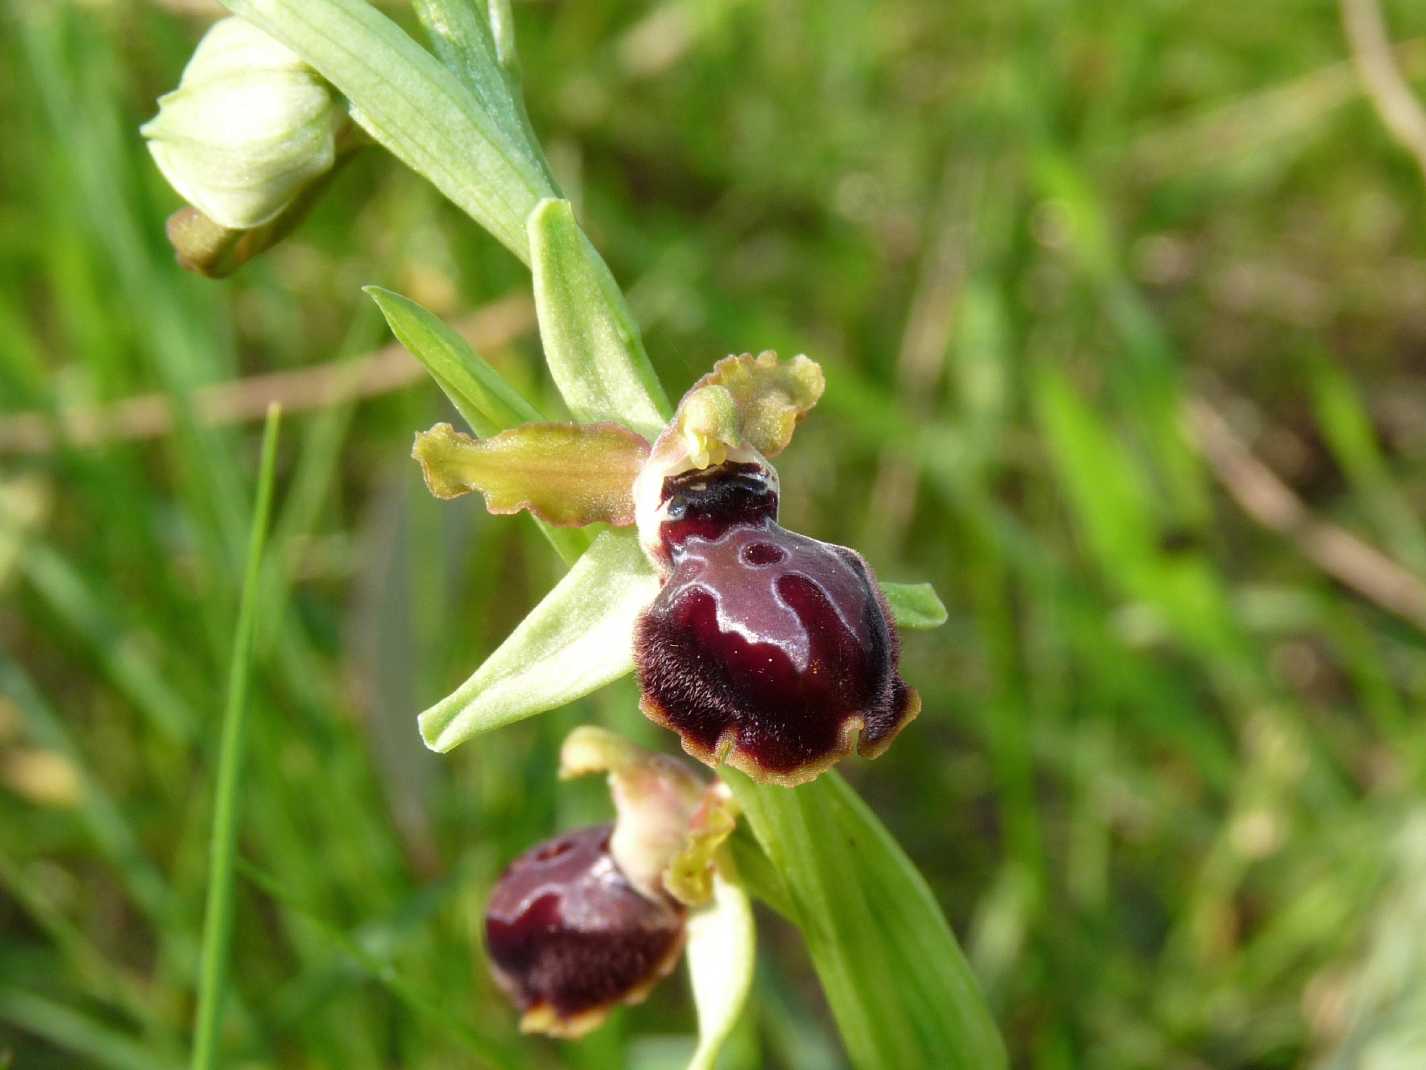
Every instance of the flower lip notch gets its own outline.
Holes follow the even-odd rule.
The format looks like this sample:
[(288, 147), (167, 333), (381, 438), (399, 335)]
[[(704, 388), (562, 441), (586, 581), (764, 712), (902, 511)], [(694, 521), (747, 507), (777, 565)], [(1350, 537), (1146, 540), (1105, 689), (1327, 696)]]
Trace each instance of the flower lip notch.
[(484, 917), (487, 947), (495, 980), (522, 1012), (521, 1030), (568, 1038), (580, 1037), (600, 1024), (615, 1005), (640, 1002), (675, 966), (684, 947), (686, 911), (673, 898), (644, 896), (626, 877), (610, 853), (612, 826), (602, 825), (572, 831), (536, 846), (514, 861), (495, 886)]
[[(765, 454), (785, 447), (797, 420), (820, 394), (821, 372), (804, 356), (785, 366), (766, 354), (724, 360), (686, 396), (672, 424), (655, 444), (633, 492), (641, 543), (666, 580), (635, 629), (635, 662), (645, 715), (679, 734), (685, 751), (712, 766), (726, 761), (754, 778), (792, 786), (812, 779), (856, 747), (865, 758), (880, 755), (920, 710), (920, 698), (899, 676), (899, 640), (891, 613), (867, 562), (854, 551), (788, 531), (778, 524), (779, 482)], [(727, 382), (738, 387), (731, 406), (722, 405), (709, 390), (728, 390)]]

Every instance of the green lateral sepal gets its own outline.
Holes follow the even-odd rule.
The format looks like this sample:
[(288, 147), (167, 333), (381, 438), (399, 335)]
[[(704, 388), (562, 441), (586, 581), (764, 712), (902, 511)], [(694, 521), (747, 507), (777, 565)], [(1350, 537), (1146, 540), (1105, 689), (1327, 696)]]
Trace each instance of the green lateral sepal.
[(660, 582), (631, 533), (612, 531), (601, 534), (571, 569), (487, 660), (455, 692), (419, 715), (422, 738), (431, 749), (445, 752), (479, 734), (574, 701), (630, 672), (633, 667), (633, 631), (638, 616), (655, 597)]

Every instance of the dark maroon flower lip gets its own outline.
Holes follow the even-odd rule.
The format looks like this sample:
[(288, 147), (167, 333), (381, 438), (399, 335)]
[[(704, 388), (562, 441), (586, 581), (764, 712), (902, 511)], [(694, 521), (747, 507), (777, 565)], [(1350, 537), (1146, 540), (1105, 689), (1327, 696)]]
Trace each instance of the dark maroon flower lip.
[(899, 642), (891, 614), (867, 563), (855, 551), (787, 531), (768, 518), (747, 523), (743, 511), (713, 539), (700, 533), (672, 542), (672, 570), (662, 590), (636, 625), (635, 662), (642, 693), (641, 709), (650, 719), (678, 733), (686, 752), (713, 767), (725, 761), (756, 779), (793, 786), (814, 778), (854, 749), (867, 758), (878, 756), (920, 711), (920, 697), (899, 677)]
[(568, 1038), (580, 1036), (600, 1024), (615, 1005), (637, 1003), (676, 966), (685, 942), (685, 909), (668, 897), (650, 898), (640, 893), (621, 872), (609, 850), (611, 825), (576, 830), (539, 845), (515, 860), (497, 882), (488, 904), (485, 919), (486, 943), (495, 980), (522, 1012), (521, 1030)]

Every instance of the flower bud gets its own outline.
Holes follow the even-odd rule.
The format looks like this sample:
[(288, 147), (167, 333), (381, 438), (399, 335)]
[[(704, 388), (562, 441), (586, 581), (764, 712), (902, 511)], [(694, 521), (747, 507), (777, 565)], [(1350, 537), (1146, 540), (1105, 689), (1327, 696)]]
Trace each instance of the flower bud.
[(159, 114), (141, 129), (156, 163), (170, 184), (209, 220), (229, 230), (247, 230), (272, 222), (303, 190), (334, 166), (338, 132), (347, 121), (345, 106), (333, 89), (295, 53), (247, 22), (234, 17), (217, 22), (202, 39), (184, 71), (178, 89), (159, 99)]
[(613, 827), (604, 825), (573, 831), (540, 845), (518, 858), (501, 877), (492, 894), (485, 917), (487, 947), (496, 981), (523, 1012), (521, 1030), (576, 1038), (598, 1025), (616, 1004), (639, 1002), (676, 964), (684, 946), (686, 912), (669, 897), (643, 895), (621, 871), (609, 849)]

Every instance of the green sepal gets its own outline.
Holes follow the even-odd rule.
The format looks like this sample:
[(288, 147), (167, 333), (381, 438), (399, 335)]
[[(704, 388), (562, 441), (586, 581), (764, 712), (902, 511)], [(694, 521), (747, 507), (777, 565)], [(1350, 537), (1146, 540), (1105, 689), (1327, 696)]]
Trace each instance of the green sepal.
[(621, 423), (651, 440), (660, 434), (672, 410), (647, 356), (637, 328), (608, 267), (575, 221), (570, 202), (551, 199), (542, 201), (530, 215), (527, 222), (535, 299), (541, 337), (549, 370), (574, 419), (580, 423), (611, 421)]
[(633, 667), (633, 631), (639, 613), (653, 601), (661, 583), (631, 532), (607, 531), (596, 539), (591, 547), (487, 660), (455, 692), (419, 715), (422, 738), (431, 749), (445, 752), (479, 734), (574, 701), (630, 672)]
[(927, 630), (939, 627), (945, 623), (948, 618), (947, 610), (931, 584), (926, 582), (916, 584), (888, 583), (883, 582), (879, 584), (898, 627), (910, 630)]

